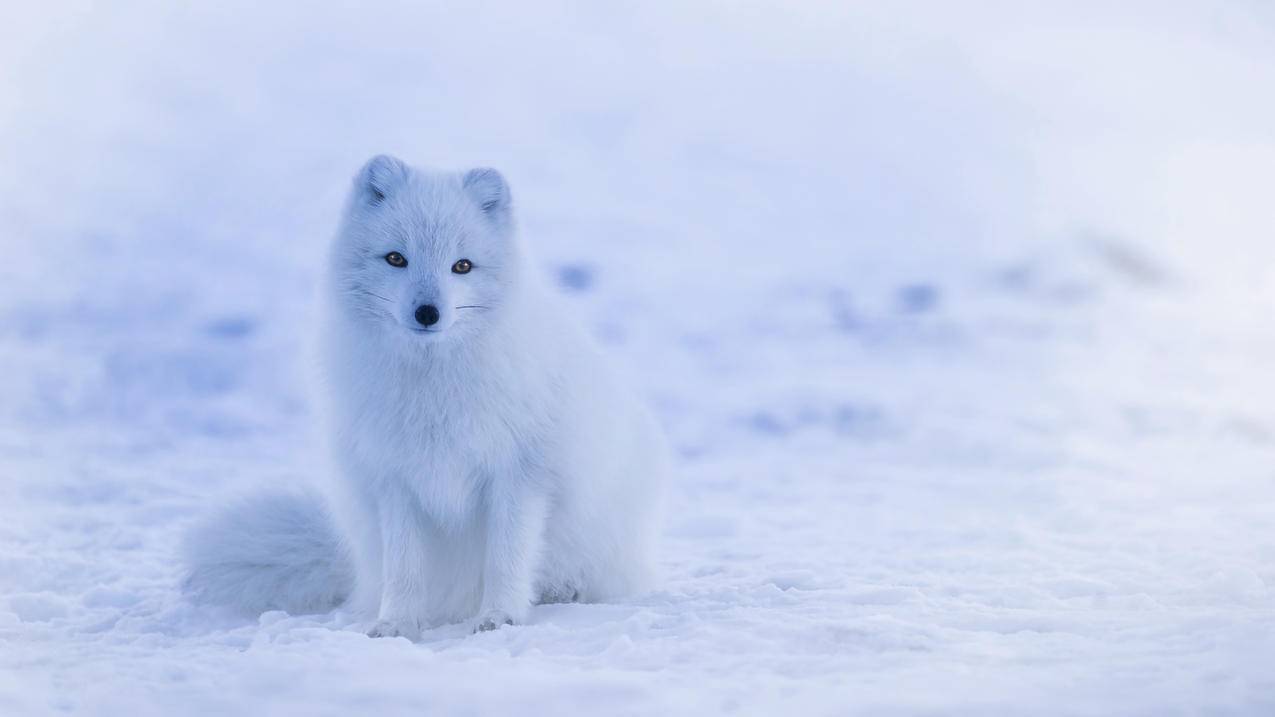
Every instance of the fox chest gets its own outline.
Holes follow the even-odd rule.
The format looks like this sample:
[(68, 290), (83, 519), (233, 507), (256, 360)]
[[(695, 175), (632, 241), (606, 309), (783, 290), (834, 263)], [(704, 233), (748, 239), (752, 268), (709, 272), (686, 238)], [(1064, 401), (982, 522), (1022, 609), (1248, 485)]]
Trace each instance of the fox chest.
[(458, 401), (429, 392), (398, 391), (360, 405), (345, 430), (348, 446), (358, 457), (358, 463), (369, 468), (373, 480), (384, 482), (417, 498), (425, 512), (439, 522), (451, 524), (466, 522), (481, 510), (482, 495), (491, 481), (516, 480), (528, 427), (522, 425), (512, 407), (474, 397)]

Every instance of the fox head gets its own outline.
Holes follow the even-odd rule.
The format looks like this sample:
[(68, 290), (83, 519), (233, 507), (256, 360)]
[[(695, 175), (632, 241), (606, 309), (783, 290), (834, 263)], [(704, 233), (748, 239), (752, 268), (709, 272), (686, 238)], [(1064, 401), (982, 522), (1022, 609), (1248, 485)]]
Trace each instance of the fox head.
[(358, 320), (417, 341), (444, 341), (477, 331), (501, 309), (516, 270), (511, 194), (507, 183), (498, 171), (484, 168), (460, 172), (430, 172), (412, 168), (396, 158), (382, 155), (372, 158), (356, 176), (343, 223), (331, 257), (333, 276), (340, 303)]

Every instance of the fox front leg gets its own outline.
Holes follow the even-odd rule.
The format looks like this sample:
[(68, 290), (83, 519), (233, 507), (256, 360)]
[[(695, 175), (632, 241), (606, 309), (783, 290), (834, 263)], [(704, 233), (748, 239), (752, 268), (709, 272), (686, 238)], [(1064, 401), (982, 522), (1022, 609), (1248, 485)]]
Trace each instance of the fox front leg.
[(496, 485), (492, 489), (488, 502), (487, 543), (483, 575), (483, 596), (474, 632), (488, 631), (525, 621), (533, 598), (533, 578), (541, 556), (547, 509), (547, 499), (524, 487)]
[(426, 540), (425, 526), (421, 512), (409, 496), (396, 495), (380, 502), (382, 557), (381, 596), (376, 623), (368, 633), (371, 637), (387, 637), (402, 636), (414, 641), (420, 638), (422, 627), (421, 612), (425, 603)]

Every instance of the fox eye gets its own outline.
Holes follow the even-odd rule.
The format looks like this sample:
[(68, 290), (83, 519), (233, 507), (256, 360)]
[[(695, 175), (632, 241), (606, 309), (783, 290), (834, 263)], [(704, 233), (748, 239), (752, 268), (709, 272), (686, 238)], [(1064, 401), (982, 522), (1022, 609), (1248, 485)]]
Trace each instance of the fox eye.
[(407, 259), (400, 253), (395, 251), (385, 255), (385, 260), (392, 266), (399, 268), (407, 267)]
[(452, 272), (458, 274), (466, 274), (470, 272), (473, 267), (472, 262), (467, 259), (459, 259), (452, 267)]

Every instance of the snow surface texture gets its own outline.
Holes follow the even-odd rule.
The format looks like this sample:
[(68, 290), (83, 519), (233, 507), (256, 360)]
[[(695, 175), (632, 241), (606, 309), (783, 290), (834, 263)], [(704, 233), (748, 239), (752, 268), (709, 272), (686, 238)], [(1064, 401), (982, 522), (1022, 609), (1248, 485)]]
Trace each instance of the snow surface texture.
[[(7, 7), (0, 38), (0, 714), (839, 714), (852, 713), (1269, 714), (1275, 711), (1275, 380), (1275, 211), (1275, 15), (1267, 3), (989, 5), (866, 3), (864, 8), (674, 3), (600, 9), (477, 4), (430, 10), (205, 3), (197, 9), (162, 3)], [(620, 604), (540, 606), (527, 625), (472, 637), (462, 625), (430, 631), (421, 643), (365, 637), (341, 611), (301, 617), (270, 612), (254, 623), (191, 606), (178, 592), (180, 536), (211, 508), (260, 489), (294, 489), (324, 468), (312, 423), (307, 348), (315, 280), (351, 174), (376, 151), (442, 167), (499, 166), (512, 180), (527, 240), (593, 331), (655, 405), (680, 455), (666, 530), (663, 588)]]

